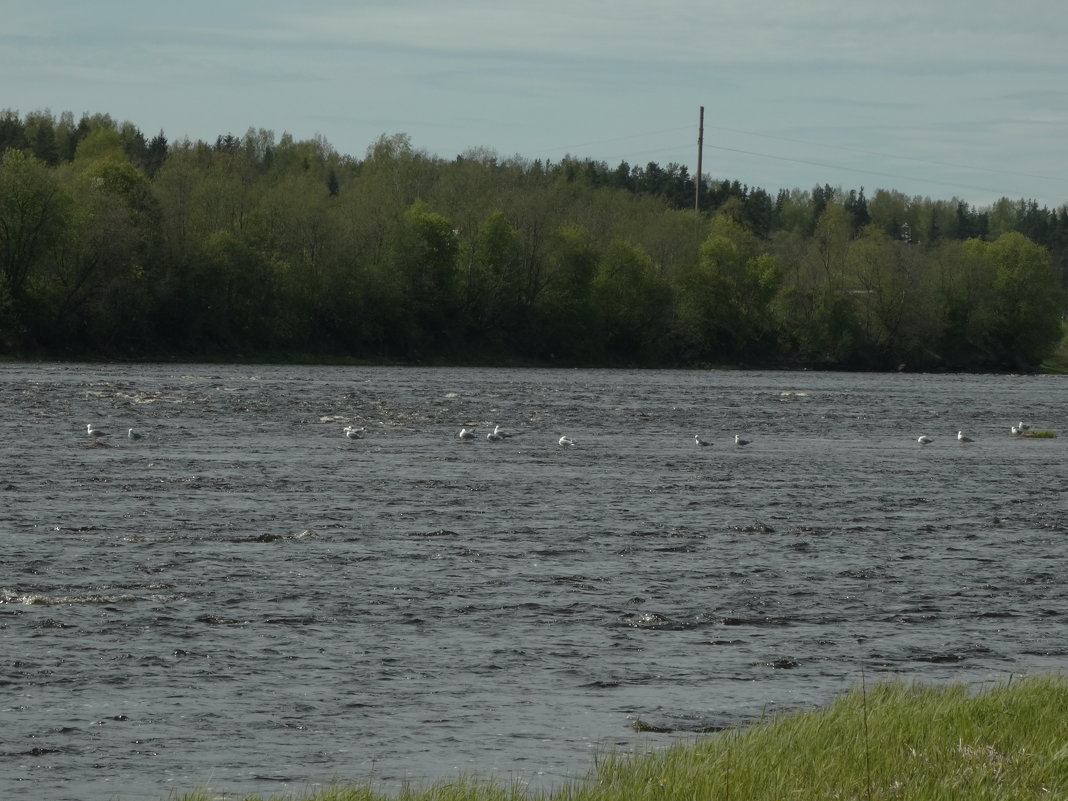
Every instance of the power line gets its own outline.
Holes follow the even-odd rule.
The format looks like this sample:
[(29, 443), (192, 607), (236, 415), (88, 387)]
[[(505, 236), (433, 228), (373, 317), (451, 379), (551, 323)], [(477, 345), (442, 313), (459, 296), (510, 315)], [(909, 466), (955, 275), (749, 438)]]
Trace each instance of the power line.
[(708, 126), (720, 131), (764, 138), (794, 144), (799, 144), (864, 155), (908, 161), (976, 172), (986, 172), (1016, 177), (1034, 178), (1062, 183), (1066, 180), (1062, 177), (1025, 172), (1012, 171), (990, 167), (959, 164), (912, 156), (905, 156), (877, 151), (812, 141), (719, 126)]
[[(819, 160), (785, 156), (752, 150), (706, 143), (710, 149), (777, 161), (813, 166), (842, 172), (876, 176), (897, 181), (915, 182), (955, 189), (997, 194), (1004, 196), (1025, 196), (1020, 193), (979, 185), (856, 167)], [(714, 130), (815, 147), (821, 147), (836, 151), (936, 166), (1022, 178), (1040, 178), (1053, 181), (1060, 179), (1030, 173), (971, 166), (850, 147), (829, 144), (720, 126), (705, 126)], [(692, 131), (691, 127), (675, 127), (592, 141), (569, 147), (550, 148), (550, 152), (559, 151), (574, 153), (581, 148), (594, 148), (607, 144), (632, 141), (648, 137)], [(692, 152), (692, 142), (681, 143), (620, 154), (615, 157), (625, 161), (661, 153), (678, 152), (688, 154)]]
[[(842, 172), (876, 176), (897, 181), (907, 181), (947, 187), (953, 189), (997, 194), (1007, 197), (1024, 195), (1020, 193), (955, 181), (950, 181), (877, 170), (847, 166), (823, 161), (783, 156), (762, 152), (719, 145), (710, 144), (706, 141), (705, 146), (711, 149), (765, 159), (806, 165)], [(617, 159), (626, 160), (659, 153), (678, 152), (690, 152), (693, 143), (681, 143), (664, 147), (643, 149), (640, 153), (634, 152), (617, 155)], [(1014, 174), (1002, 170), (1007, 175)], [(913, 160), (922, 162), (921, 158)], [(869, 155), (881, 155), (873, 153)]]
[(1000, 189), (996, 189), (989, 187), (972, 185), (959, 182), (909, 176), (869, 169), (842, 166), (819, 161), (789, 157), (779, 156), (723, 146), (709, 145), (712, 149), (769, 159), (820, 167), (833, 170), (871, 175), (898, 180), (904, 180), (976, 191), (1000, 193), (1007, 196), (1009, 194)]
[(689, 126), (685, 127), (681, 127), (636, 133), (630, 135), (597, 140), (578, 144), (570, 146), (554, 147), (542, 149), (542, 152), (559, 152), (570, 153), (579, 148), (585, 148), (617, 142), (630, 141), (650, 136), (657, 136), (682, 132), (692, 130)]

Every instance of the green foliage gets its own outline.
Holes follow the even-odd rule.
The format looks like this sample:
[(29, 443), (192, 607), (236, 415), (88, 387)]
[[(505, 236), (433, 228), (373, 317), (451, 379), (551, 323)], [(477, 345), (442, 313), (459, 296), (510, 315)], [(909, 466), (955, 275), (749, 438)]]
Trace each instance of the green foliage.
[(431, 211), (423, 201), (417, 201), (405, 213), (400, 223), (394, 230), (389, 263), (398, 283), (397, 288), (404, 302), (410, 341), (397, 343), (416, 355), (435, 345), (448, 347), (455, 342), (457, 325), (458, 261), (459, 248), (457, 235), (452, 223), (441, 214)]
[(471, 150), (449, 163), (415, 149), (408, 134), (382, 135), (361, 159), (340, 155), (320, 136), (304, 142), (258, 128), (206, 142), (143, 136), (135, 125), (105, 115), (35, 112), (22, 118), (10, 110), (0, 113), (0, 342), (4, 350), (142, 355), (252, 354), (269, 349), (356, 358), (659, 364), (793, 364), (875, 369), (1036, 369), (1061, 342), (1062, 286), (1068, 266), (1068, 207), (1049, 212), (1032, 202), (1001, 200), (986, 210), (879, 189), (869, 194), (825, 185), (770, 193), (727, 180), (702, 179), (701, 209), (693, 212), (695, 180), (681, 164), (609, 165), (568, 156), (558, 163), (501, 158), (490, 150)]
[(611, 360), (655, 360), (663, 358), (670, 320), (671, 288), (658, 274), (651, 258), (639, 248), (625, 241), (615, 240), (608, 245), (601, 258), (591, 285), (590, 306), (599, 328), (605, 354)]
[(4, 278), (7, 291), (16, 304), (21, 302), (35, 270), (41, 267), (55, 251), (71, 219), (71, 200), (63, 190), (57, 175), (42, 162), (24, 151), (9, 149), (0, 156), (0, 273)]
[(0, 352), (12, 350), (23, 334), (23, 328), (13, 299), (7, 287), (6, 276), (0, 274)]
[(1062, 320), (1061, 328), (1062, 333), (1058, 344), (1053, 352), (1049, 354), (1042, 364), (1042, 370), (1045, 372), (1061, 374), (1068, 374), (1068, 321)]
[(600, 356), (600, 336), (597, 322), (592, 315), (591, 297), (593, 281), (597, 268), (599, 252), (586, 228), (571, 224), (564, 224), (550, 237), (548, 246), (546, 276), (543, 289), (536, 299), (533, 310), (533, 339), (541, 345), (532, 355), (543, 359), (570, 362), (591, 362)]
[(713, 219), (709, 236), (700, 247), (700, 262), (680, 277), (677, 316), (678, 335), (696, 360), (720, 361), (744, 357), (764, 358), (774, 353), (776, 322), (772, 314), (773, 302), (781, 287), (782, 275), (776, 257), (762, 252), (756, 236), (739, 222), (725, 215), (720, 215)]
[(1015, 363), (1024, 368), (1033, 368), (1052, 352), (1061, 336), (1060, 317), (1065, 305), (1064, 293), (1052, 268), (1048, 252), (1016, 231), (1000, 235), (999, 239), (985, 245), (987, 256), (995, 266), (994, 286), (996, 294), (995, 312), (997, 316), (996, 336)]
[(160, 212), (147, 178), (120, 155), (113, 154), (85, 164), (82, 170), (69, 174), (66, 187), (74, 200), (76, 212), (70, 219), (61, 251), (34, 278), (35, 299), (44, 316), (39, 313), (34, 334), (39, 341), (58, 343), (71, 340), (114, 344), (120, 342), (142, 342), (151, 338), (148, 331), (152, 314), (150, 278), (158, 252)]
[(277, 345), (272, 333), (272, 321), (277, 308), (275, 302), (275, 281), (271, 265), (259, 251), (234, 232), (221, 230), (211, 234), (205, 241), (194, 266), (197, 276), (192, 283), (201, 304), (198, 314), (189, 321), (198, 327), (191, 334), (210, 348), (230, 346), (242, 347), (259, 342)]
[(74, 156), (74, 161), (89, 162), (105, 158), (120, 159), (125, 158), (125, 151), (122, 139), (117, 131), (105, 128), (98, 128), (89, 132), (81, 139), (77, 145)]
[(500, 210), (494, 210), (479, 228), (473, 241), (468, 242), (466, 253), (462, 259), (463, 307), (466, 327), (465, 338), (481, 339), (490, 348), (507, 351), (514, 348), (519, 341), (529, 309), (528, 285), (523, 271), (522, 250), (519, 234)]
[(995, 329), (997, 296), (994, 281), (994, 267), (980, 249), (965, 242), (947, 242), (941, 244), (933, 253), (934, 272), (936, 273), (943, 310), (944, 329), (940, 349), (949, 363), (981, 367), (995, 364), (997, 350)]
[(944, 324), (933, 274), (917, 249), (900, 240), (891, 239), (882, 229), (869, 225), (849, 245), (846, 257), (847, 285), (846, 293), (856, 321), (857, 357), (869, 366), (892, 369), (901, 364), (924, 368), (936, 365), (939, 357), (932, 345), (942, 340)]
[(654, 792), (657, 798), (735, 798), (751, 800), (789, 798), (862, 798), (913, 801), (1032, 799), (1063, 794), (1068, 788), (1068, 764), (1062, 755), (1067, 734), (1062, 712), (1068, 697), (1068, 683), (1061, 677), (1038, 677), (972, 695), (961, 685), (935, 687), (890, 683), (856, 689), (819, 711), (784, 714), (745, 729), (640, 757), (602, 759), (594, 781), (566, 796), (573, 801), (645, 796)]

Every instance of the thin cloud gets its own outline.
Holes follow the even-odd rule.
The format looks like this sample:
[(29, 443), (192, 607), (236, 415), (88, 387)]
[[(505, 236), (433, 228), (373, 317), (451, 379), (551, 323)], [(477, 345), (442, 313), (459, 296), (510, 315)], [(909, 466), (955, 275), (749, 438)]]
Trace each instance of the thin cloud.
[[(954, 186), (966, 197), (986, 197), (990, 164), (1003, 171), (1007, 188), (1056, 206), (1068, 200), (1060, 185), (1044, 177), (1068, 174), (1062, 143), (1068, 100), (1061, 76), (1068, 73), (1068, 48), (1063, 48), (1064, 10), (1043, 0), (933, 4), (925, 0), (879, 3), (862, 0), (756, 0), (750, 3), (691, 0), (594, 0), (578, 3), (561, 0), (378, 0), (356, 4), (310, 0), (298, 6), (279, 0), (190, 1), (179, 6), (120, 2), (21, 4), (0, 0), (0, 73), (9, 78), (4, 102), (15, 108), (106, 112), (150, 130), (206, 138), (251, 127), (293, 132), (298, 138), (321, 134), (343, 153), (359, 154), (382, 133), (407, 132), (416, 147), (448, 158), (476, 146), (533, 158), (559, 157), (562, 144), (573, 155), (610, 160), (621, 154), (636, 164), (670, 155), (695, 169), (696, 107), (707, 106), (709, 124), (753, 132), (749, 137), (723, 130), (705, 141), (722, 149), (704, 165), (714, 175), (769, 189), (832, 183), (872, 185), (871, 177), (901, 178), (903, 192)], [(683, 133), (639, 136), (626, 146), (616, 144), (621, 136), (681, 128)], [(917, 174), (900, 164), (928, 164)]]

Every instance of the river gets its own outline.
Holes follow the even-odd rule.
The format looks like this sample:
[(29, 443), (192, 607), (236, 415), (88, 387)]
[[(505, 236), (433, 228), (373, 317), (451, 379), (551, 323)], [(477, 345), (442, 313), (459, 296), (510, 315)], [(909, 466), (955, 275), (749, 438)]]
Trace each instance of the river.
[[(476, 369), (0, 363), (0, 644), (0, 797), (76, 801), (155, 801), (198, 788), (216, 794), (303, 792), (331, 782), (370, 782), (381, 789), (471, 775), (545, 790), (588, 774), (598, 753), (651, 749), (781, 710), (816, 706), (865, 680), (962, 681), (974, 687), (1068, 667), (1067, 438), (1014, 438), (1017, 421), (1059, 431), (1065, 423), (1066, 378), (795, 372)], [(348, 424), (366, 429), (359, 440), (342, 435)], [(635, 719), (669, 732), (635, 731)], [(476, 439), (460, 440), (460, 427), (475, 427)], [(495, 424), (512, 436), (490, 442)], [(110, 435), (91, 439), (88, 423)]]

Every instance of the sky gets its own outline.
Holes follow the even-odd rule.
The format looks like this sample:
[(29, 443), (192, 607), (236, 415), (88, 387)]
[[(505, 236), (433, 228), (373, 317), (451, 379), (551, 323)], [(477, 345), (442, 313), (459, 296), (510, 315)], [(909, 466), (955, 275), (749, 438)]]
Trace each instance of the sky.
[(414, 148), (447, 160), (473, 150), (526, 159), (591, 158), (611, 166), (678, 163), (696, 173), (700, 109), (704, 106), (703, 173), (770, 192), (828, 185), (871, 193), (880, 188), (938, 200), (958, 199), (981, 208), (1001, 198), (1034, 200), (1051, 209), (1068, 203), (1068, 7), (1054, 0), (880, 0), (734, 0), (356, 0), (352, 2), (253, 0), (187, 0), (160, 4), (142, 0), (0, 0), (0, 109), (107, 114), (153, 135), (214, 141), (218, 135), (262, 128), (302, 140), (321, 135), (340, 153), (360, 158), (381, 135), (407, 134)]

